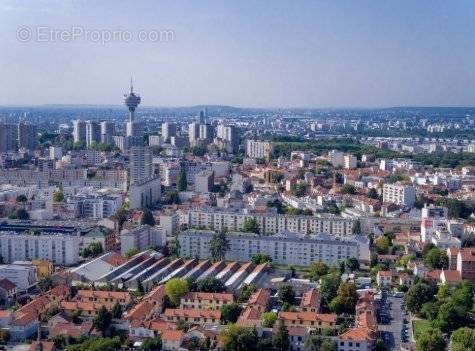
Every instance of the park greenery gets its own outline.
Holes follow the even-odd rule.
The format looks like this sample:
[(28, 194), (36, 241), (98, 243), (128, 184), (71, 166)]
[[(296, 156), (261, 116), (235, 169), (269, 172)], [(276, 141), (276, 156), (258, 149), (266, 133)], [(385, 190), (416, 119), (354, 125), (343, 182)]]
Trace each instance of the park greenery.
[(226, 252), (229, 250), (230, 246), (229, 240), (227, 239), (226, 234), (224, 231), (220, 231), (222, 232), (215, 233), (212, 238), (210, 242), (210, 252), (212, 260), (216, 262), (217, 261), (221, 261), (225, 259)]
[(173, 306), (179, 306), (181, 297), (189, 291), (188, 283), (186, 279), (180, 278), (174, 278), (167, 281), (165, 285), (165, 292), (168, 299)]
[(146, 208), (145, 208), (143, 212), (140, 220), (140, 224), (144, 225), (147, 224), (147, 225), (154, 226), (155, 224), (155, 219), (150, 209)]
[(103, 252), (103, 248), (101, 242), (92, 242), (82, 249), (81, 256), (85, 258), (93, 257), (98, 255), (102, 253)]

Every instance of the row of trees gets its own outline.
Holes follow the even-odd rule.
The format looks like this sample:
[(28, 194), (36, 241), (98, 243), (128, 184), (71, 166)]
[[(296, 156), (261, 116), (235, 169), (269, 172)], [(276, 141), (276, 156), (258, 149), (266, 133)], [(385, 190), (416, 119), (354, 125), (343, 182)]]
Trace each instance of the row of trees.
[[(468, 345), (475, 345), (473, 342), (475, 335), (472, 330), (464, 327), (471, 324), (469, 311), (473, 308), (473, 296), (470, 284), (464, 281), (454, 288), (445, 285), (441, 285), (437, 288), (425, 282), (418, 282), (410, 288), (406, 294), (405, 299), (406, 304), (409, 311), (426, 319), (430, 322), (431, 328), (421, 333), (418, 337), (416, 345), (418, 351), (427, 350), (441, 351), (445, 349), (446, 343), (443, 337), (444, 332), (451, 336), (453, 350), (469, 350)], [(433, 251), (430, 248), (427, 252)]]
[[(275, 334), (272, 338), (258, 337), (256, 329), (242, 326), (235, 324), (228, 324), (221, 332), (220, 337), (223, 351), (286, 351), (290, 349), (289, 334), (288, 330), (284, 324), (280, 323)], [(337, 346), (334, 340), (316, 335), (310, 335), (305, 344), (305, 348), (311, 351), (332, 351), (336, 350)]]

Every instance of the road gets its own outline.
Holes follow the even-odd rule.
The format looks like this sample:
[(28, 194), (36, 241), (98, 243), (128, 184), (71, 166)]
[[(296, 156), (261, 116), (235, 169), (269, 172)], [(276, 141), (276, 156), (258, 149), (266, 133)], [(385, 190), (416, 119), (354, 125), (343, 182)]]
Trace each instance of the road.
[(401, 350), (402, 341), (401, 340), (401, 331), (403, 324), (403, 319), (404, 317), (402, 312), (401, 305), (403, 302), (403, 298), (397, 298), (390, 296), (386, 299), (391, 303), (391, 309), (390, 313), (391, 317), (391, 324), (380, 324), (378, 330), (390, 334), (391, 345), (390, 349), (397, 351)]

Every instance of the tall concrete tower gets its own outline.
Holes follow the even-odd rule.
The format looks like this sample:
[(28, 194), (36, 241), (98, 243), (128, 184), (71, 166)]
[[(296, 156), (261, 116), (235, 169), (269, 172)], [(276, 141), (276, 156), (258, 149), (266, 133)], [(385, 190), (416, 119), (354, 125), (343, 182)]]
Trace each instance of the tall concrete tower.
[(131, 78), (130, 93), (128, 94), (124, 94), (123, 99), (124, 103), (127, 107), (129, 111), (129, 119), (126, 125), (126, 136), (132, 138), (129, 142), (130, 146), (140, 144), (140, 138), (142, 134), (142, 130), (140, 122), (135, 121), (135, 111), (137, 107), (141, 101), (141, 97), (134, 93), (132, 80)]
[(130, 89), (130, 93), (128, 94), (124, 94), (123, 99), (124, 104), (128, 107), (129, 113), (129, 122), (130, 122), (134, 121), (135, 117), (135, 110), (141, 102), (141, 97), (133, 92), (133, 82), (131, 77)]

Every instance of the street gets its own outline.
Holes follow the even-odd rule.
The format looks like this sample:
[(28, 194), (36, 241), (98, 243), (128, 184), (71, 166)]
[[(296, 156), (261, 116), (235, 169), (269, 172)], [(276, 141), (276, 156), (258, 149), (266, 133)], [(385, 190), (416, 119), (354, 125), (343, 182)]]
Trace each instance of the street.
[(381, 308), (384, 310), (389, 310), (391, 318), (390, 324), (379, 324), (378, 328), (382, 335), (383, 340), (391, 346), (390, 349), (395, 350), (401, 350), (401, 345), (404, 344), (401, 339), (401, 332), (403, 325), (403, 319), (408, 317), (403, 317), (403, 312), (401, 306), (404, 300), (401, 298), (396, 298), (388, 295), (386, 304)]

